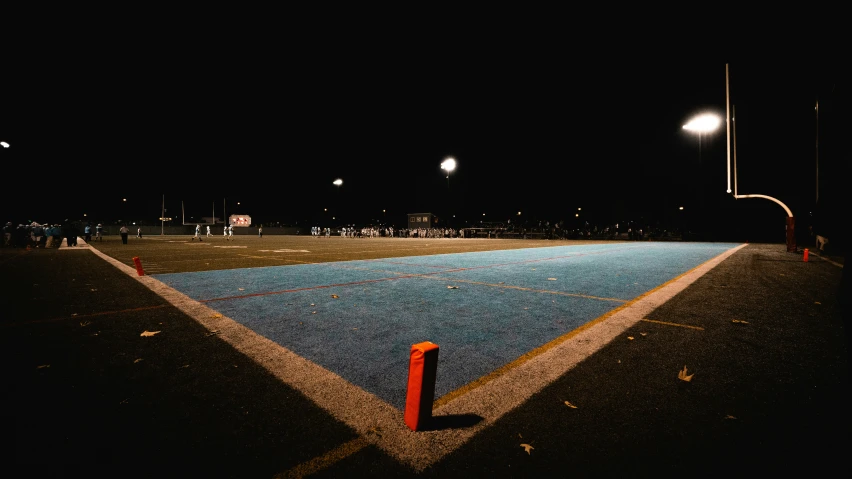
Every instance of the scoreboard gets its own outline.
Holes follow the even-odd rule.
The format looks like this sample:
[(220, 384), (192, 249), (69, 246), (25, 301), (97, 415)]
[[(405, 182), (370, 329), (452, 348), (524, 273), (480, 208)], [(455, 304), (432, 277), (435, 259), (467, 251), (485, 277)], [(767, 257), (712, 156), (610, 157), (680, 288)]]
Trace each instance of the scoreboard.
[(231, 215), (229, 218), (229, 224), (235, 227), (247, 227), (251, 226), (251, 217), (248, 215)]

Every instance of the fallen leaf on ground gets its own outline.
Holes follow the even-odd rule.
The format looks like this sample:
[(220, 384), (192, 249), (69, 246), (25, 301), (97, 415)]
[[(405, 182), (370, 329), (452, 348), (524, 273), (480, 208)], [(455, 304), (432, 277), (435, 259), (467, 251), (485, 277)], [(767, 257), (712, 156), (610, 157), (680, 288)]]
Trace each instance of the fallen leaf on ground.
[(218, 314), (214, 314), (210, 317), (213, 318), (221, 318), (222, 316), (222, 314), (216, 313)]
[(459, 289), (459, 287), (458, 286), (454, 286), (448, 285), (447, 288), (450, 289)]
[(205, 337), (208, 337), (214, 335), (219, 334), (220, 331), (218, 330), (213, 330), (215, 331), (211, 331), (205, 334)]
[(43, 364), (45, 365), (41, 365), (37, 366), (37, 369), (48, 368), (51, 366), (48, 364)]
[(626, 337), (630, 340), (634, 340), (634, 337), (630, 336)]
[(143, 361), (143, 359), (141, 358), (136, 358), (138, 359), (134, 360), (134, 364)]
[(528, 454), (529, 456), (531, 450), (535, 448), (529, 444), (522, 444), (519, 446), (523, 447)]
[(727, 419), (735, 419), (737, 418), (731, 415), (728, 415), (724, 418)]
[(335, 299), (339, 298), (339, 296), (335, 294), (332, 294), (331, 297)]
[(81, 327), (83, 327), (87, 326), (92, 323), (89, 321), (81, 321), (80, 324)]
[(821, 305), (821, 302), (817, 301), (816, 300), (815, 304), (820, 305)]
[(734, 320), (731, 321), (734, 323), (748, 324), (748, 322), (747, 321), (734, 319)]
[(242, 288), (238, 288), (239, 291), (243, 291), (246, 289)]
[(143, 337), (148, 337), (153, 336), (161, 332), (162, 331), (152, 331), (154, 332), (149, 331), (145, 330), (147, 331), (143, 331), (140, 336)]
[(318, 312), (316, 311), (312, 311), (311, 315), (312, 314), (316, 314)]
[(640, 332), (640, 335), (644, 337), (645, 336), (648, 334), (645, 332)]
[(572, 404), (568, 401), (564, 401), (565, 405), (571, 408), (576, 408), (578, 407)]
[(555, 281), (558, 279), (554, 278), (546, 278), (551, 281)]
[(684, 381), (689, 382), (691, 381), (694, 374), (695, 373), (687, 375), (687, 368), (685, 365), (683, 369), (678, 374), (678, 378)]

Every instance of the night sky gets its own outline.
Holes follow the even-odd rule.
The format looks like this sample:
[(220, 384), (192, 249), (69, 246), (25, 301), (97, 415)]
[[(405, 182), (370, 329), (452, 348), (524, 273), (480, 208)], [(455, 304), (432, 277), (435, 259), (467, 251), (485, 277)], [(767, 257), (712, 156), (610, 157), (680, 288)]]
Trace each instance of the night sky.
[[(784, 239), (785, 212), (767, 199), (734, 200), (726, 191), (726, 62), (703, 58), (575, 56), (567, 52), (470, 44), (463, 48), (374, 49), (358, 43), (320, 50), (291, 47), (270, 55), (269, 49), (217, 49), (188, 42), (175, 48), (150, 51), (143, 45), (126, 48), (119, 56), (57, 52), (47, 74), (33, 75), (23, 68), (11, 77), (21, 93), (1, 112), (0, 139), (11, 146), (0, 149), (8, 192), (2, 208), (6, 221), (62, 222), (65, 218), (113, 224), (127, 220), (158, 225), (164, 197), (167, 215), (180, 220), (182, 202), (186, 219), (238, 213), (251, 215), (254, 224), (325, 225), (386, 223), (402, 227), (408, 213), (430, 212), (456, 228), (482, 222), (559, 222), (576, 225), (578, 207), (584, 220), (601, 226), (621, 222), (731, 233), (735, 240)], [(842, 194), (839, 104), (846, 89), (839, 60), (729, 62), (731, 102), (735, 109), (738, 193), (773, 195), (793, 209), (799, 225), (807, 224), (817, 208), (816, 166), (820, 168), (819, 197), (823, 217), (833, 214)], [(681, 128), (691, 117), (707, 110), (723, 116), (723, 126), (716, 132), (699, 137)], [(448, 177), (439, 164), (450, 155), (459, 165)]]

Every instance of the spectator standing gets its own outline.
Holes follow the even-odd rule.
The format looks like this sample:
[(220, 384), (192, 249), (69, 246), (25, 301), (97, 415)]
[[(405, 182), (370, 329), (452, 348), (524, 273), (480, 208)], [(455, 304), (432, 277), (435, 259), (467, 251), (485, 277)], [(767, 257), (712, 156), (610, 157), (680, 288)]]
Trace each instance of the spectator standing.
[(14, 226), (11, 222), (7, 222), (3, 228), (4, 240), (4, 246), (12, 246), (12, 238), (14, 230)]
[(71, 221), (66, 220), (66, 224), (61, 228), (64, 234), (66, 239), (66, 244), (69, 248), (77, 245), (77, 239), (78, 231), (75, 225)]
[(129, 230), (126, 225), (122, 225), (122, 226), (119, 231), (122, 241), (123, 244), (128, 244), (128, 238)]
[(34, 222), (32, 225), (31, 233), (32, 235), (33, 247), (38, 248), (43, 246), (44, 232), (44, 228), (41, 224)]

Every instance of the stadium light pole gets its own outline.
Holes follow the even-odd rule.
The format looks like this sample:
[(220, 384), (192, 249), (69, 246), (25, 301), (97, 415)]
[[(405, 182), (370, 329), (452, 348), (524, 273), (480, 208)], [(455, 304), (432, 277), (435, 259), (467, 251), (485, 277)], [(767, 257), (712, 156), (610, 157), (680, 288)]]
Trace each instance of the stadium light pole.
[(340, 187), (343, 183), (343, 180), (340, 178), (338, 178), (333, 181), (333, 183), (337, 188), (338, 193), (337, 194), (337, 203), (336, 208), (338, 213), (336, 214), (339, 214), (342, 209), (340, 203), (339, 193)]
[(447, 172), (448, 188), (449, 190), (449, 181), (450, 173), (455, 169), (457, 164), (455, 159), (452, 157), (447, 157), (441, 164), (441, 168)]
[(703, 134), (708, 134), (717, 130), (721, 123), (721, 118), (717, 115), (713, 113), (703, 113), (695, 116), (688, 121), (682, 128), (687, 131), (698, 135), (698, 146), (699, 150), (698, 163), (699, 168), (698, 173), (699, 178), (698, 185), (699, 211), (699, 216), (703, 216), (704, 203), (703, 186), (703, 179), (701, 178), (702, 158), (702, 147), (701, 142)]

